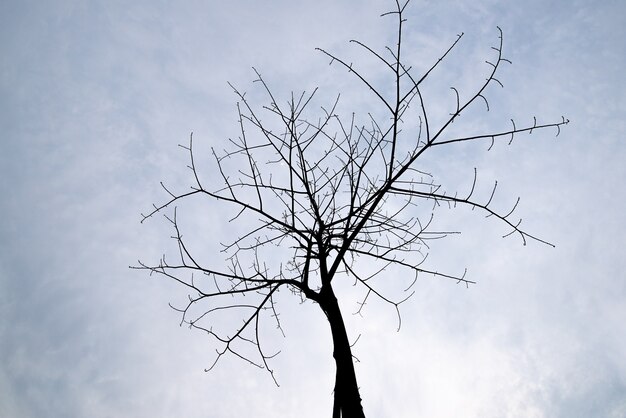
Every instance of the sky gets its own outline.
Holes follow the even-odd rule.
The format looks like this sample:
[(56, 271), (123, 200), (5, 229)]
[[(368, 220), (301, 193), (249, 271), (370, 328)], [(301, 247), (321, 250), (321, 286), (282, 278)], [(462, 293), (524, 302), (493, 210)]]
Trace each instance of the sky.
[[(236, 99), (227, 81), (255, 96), (253, 65), (285, 102), (291, 93), (320, 86), (324, 98), (342, 92), (346, 112), (369, 112), (373, 98), (347, 74), (313, 49), (319, 46), (345, 57), (378, 79), (383, 72), (365, 61), (348, 41), (354, 37), (378, 49), (393, 41), (393, 22), (378, 17), (394, 5), (389, 0), (292, 2), (287, 0), (210, 2), (193, 1), (4, 1), (0, 2), (0, 271), (0, 417), (315, 417), (331, 415), (334, 372), (330, 331), (318, 306), (282, 297), (280, 310), (286, 337), (269, 333), (266, 341), (282, 352), (272, 363), (280, 388), (267, 373), (227, 356), (210, 373), (203, 370), (213, 362), (216, 346), (201, 333), (178, 326), (181, 317), (167, 305), (186, 300), (186, 291), (166, 280), (127, 268), (138, 261), (157, 261), (171, 246), (169, 224), (159, 217), (140, 225), (141, 215), (166, 198), (159, 181), (181, 190), (192, 185), (181, 148), (193, 130), (199, 153), (224, 147), (229, 137), (237, 135)], [(439, 270), (464, 271), (478, 284), (467, 287), (436, 278), (419, 279), (414, 296), (402, 306), (402, 329), (397, 333), (395, 310), (375, 301), (358, 317), (353, 288), (344, 284), (338, 287), (351, 340), (361, 335), (353, 351), (366, 417), (626, 417), (626, 263), (625, 259), (626, 167), (626, 90), (623, 73), (626, 63), (626, 7), (622, 1), (412, 1), (407, 12), (406, 57), (417, 71), (430, 66), (462, 31), (465, 35), (451, 57), (430, 77), (428, 106), (444, 110), (453, 104), (451, 84), (466, 93), (485, 77), (499, 25), (504, 33), (504, 56), (513, 62), (500, 73), (504, 88), (487, 92), (492, 111), (474, 111), (459, 129), (475, 130), (508, 127), (510, 117), (523, 122), (571, 119), (557, 139), (553, 129), (520, 136), (510, 145), (468, 144), (435, 152), (424, 164), (453, 190), (467, 190), (477, 166), (483, 193), (498, 179), (498, 204), (509, 205), (521, 196), (519, 212), (527, 229), (557, 246), (553, 248), (533, 242), (525, 246), (498, 223), (470, 210), (438, 210), (437, 221), (463, 233), (432, 245), (428, 264)], [(207, 204), (187, 211), (189, 224), (204, 234), (208, 260), (223, 263), (215, 238), (230, 232), (223, 220), (228, 208)]]

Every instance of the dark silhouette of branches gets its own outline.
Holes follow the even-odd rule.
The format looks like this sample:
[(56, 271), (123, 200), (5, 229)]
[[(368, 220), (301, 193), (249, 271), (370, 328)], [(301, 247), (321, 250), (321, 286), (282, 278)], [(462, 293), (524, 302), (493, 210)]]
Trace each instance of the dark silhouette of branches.
[[(269, 319), (282, 332), (275, 299), (281, 289), (319, 305), (328, 318), (332, 333), (337, 371), (333, 417), (364, 417), (352, 361), (352, 351), (333, 288), (334, 281), (349, 279), (366, 290), (357, 310), (359, 314), (369, 298), (378, 298), (396, 310), (400, 327), (400, 305), (412, 296), (412, 287), (419, 275), (430, 275), (469, 285), (465, 272), (442, 272), (425, 267), (430, 242), (456, 232), (433, 230), (434, 209), (441, 204), (466, 206), (484, 213), (510, 228), (506, 236), (517, 235), (524, 245), (530, 240), (552, 245), (525, 230), (514, 216), (519, 198), (510, 210), (502, 212), (492, 207), (497, 182), (487, 200), (475, 197), (476, 169), (470, 191), (448, 195), (432, 175), (420, 169), (430, 149), (465, 142), (488, 141), (490, 150), (498, 140), (510, 143), (517, 134), (553, 128), (557, 135), (568, 120), (518, 125), (512, 120), (510, 129), (453, 136), (448, 127), (474, 104), (490, 108), (487, 96), (490, 88), (504, 86), (497, 77), (500, 66), (511, 62), (503, 56), (503, 35), (499, 27), (494, 57), (486, 61), (486, 80), (464, 100), (454, 86), (455, 106), (443, 122), (435, 123), (428, 112), (422, 86), (459, 44), (464, 34), (460, 34), (434, 64), (419, 76), (403, 60), (404, 11), (410, 1), (396, 2), (395, 10), (382, 15), (397, 19), (397, 44), (379, 53), (358, 40), (350, 41), (376, 59), (389, 77), (390, 88), (378, 88), (359, 68), (326, 50), (317, 50), (358, 79), (386, 114), (384, 119), (367, 114), (363, 122), (354, 114), (347, 117), (338, 114), (339, 95), (312, 118), (310, 114), (318, 90), (293, 96), (284, 104), (274, 96), (271, 88), (257, 69), (254, 83), (264, 92), (268, 104), (259, 107), (249, 101), (245, 93), (231, 85), (237, 101), (240, 136), (230, 140), (226, 151), (212, 150), (218, 180), (205, 184), (198, 171), (192, 135), (183, 149), (187, 152), (194, 185), (185, 192), (174, 192), (161, 183), (169, 198), (142, 217), (144, 221), (162, 212), (173, 227), (178, 252), (174, 260), (163, 258), (156, 264), (139, 263), (136, 267), (172, 279), (188, 289), (188, 303), (173, 308), (181, 313), (181, 323), (203, 331), (218, 342), (214, 365), (228, 352), (274, 375), (269, 362), (277, 353), (267, 351), (262, 344), (260, 323)], [(248, 231), (222, 244), (227, 264), (222, 268), (209, 267), (200, 262), (184, 238), (176, 216), (176, 205), (193, 197), (227, 205), (234, 215), (230, 222), (243, 224)], [(374, 278), (382, 277), (391, 266), (415, 277), (400, 298), (390, 297)], [(225, 331), (217, 326), (226, 312), (233, 328)], [(271, 249), (282, 255), (288, 253), (285, 259), (276, 260)]]

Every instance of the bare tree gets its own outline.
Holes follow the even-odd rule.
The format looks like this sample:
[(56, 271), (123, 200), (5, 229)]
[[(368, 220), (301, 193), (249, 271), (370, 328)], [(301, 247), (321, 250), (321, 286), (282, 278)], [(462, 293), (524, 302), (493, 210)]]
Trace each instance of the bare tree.
[[(445, 237), (449, 232), (432, 230), (433, 210), (440, 204), (471, 207), (505, 224), (525, 245), (528, 239), (551, 245), (521, 228), (521, 221), (512, 217), (520, 198), (508, 211), (500, 212), (492, 207), (495, 185), (488, 200), (475, 197), (476, 173), (474, 169), (471, 189), (462, 194), (445, 192), (432, 175), (419, 169), (432, 148), (452, 147), (461, 142), (487, 142), (490, 149), (497, 141), (511, 142), (518, 133), (553, 128), (557, 135), (568, 120), (540, 124), (535, 117), (531, 125), (518, 126), (512, 119), (510, 129), (455, 135), (449, 127), (472, 105), (481, 105), (489, 112), (488, 88), (503, 86), (496, 76), (501, 66), (511, 62), (503, 56), (503, 38), (500, 28), (492, 59), (485, 61), (489, 72), (475, 92), (465, 96), (452, 86), (456, 104), (444, 121), (436, 124), (427, 109), (421, 85), (460, 42), (462, 33), (429, 69), (417, 77), (403, 60), (404, 12), (410, 0), (396, 2), (396, 9), (383, 15), (397, 19), (397, 44), (379, 53), (360, 41), (351, 41), (377, 60), (389, 78), (386, 88), (378, 87), (356, 67), (329, 52), (319, 49), (332, 62), (344, 68), (372, 93), (373, 107), (379, 107), (384, 117), (368, 115), (341, 117), (337, 111), (339, 96), (314, 117), (308, 116), (317, 90), (293, 96), (283, 106), (259, 72), (256, 81), (270, 102), (258, 109), (235, 87), (241, 135), (230, 142), (227, 152), (212, 151), (221, 185), (215, 189), (207, 187), (198, 172), (192, 139), (183, 148), (188, 151), (193, 182), (190, 190), (178, 194), (163, 186), (169, 198), (146, 215), (143, 220), (169, 209), (164, 216), (172, 223), (178, 248), (176, 262), (163, 258), (155, 265), (141, 263), (135, 267), (170, 278), (189, 289), (187, 305), (174, 308), (182, 314), (182, 322), (211, 336), (219, 345), (214, 365), (228, 352), (274, 375), (269, 363), (275, 353), (267, 353), (262, 344), (260, 323), (269, 319), (282, 331), (275, 302), (279, 290), (287, 289), (303, 300), (310, 300), (321, 308), (330, 324), (336, 365), (333, 417), (364, 417), (348, 335), (333, 286), (340, 280), (352, 280), (365, 291), (360, 306), (373, 296), (391, 305), (400, 318), (399, 305), (409, 298), (418, 275), (427, 274), (468, 284), (474, 283), (461, 274), (431, 270), (424, 266), (429, 240)], [(248, 229), (222, 246), (227, 262), (224, 268), (211, 268), (201, 261), (184, 238), (176, 216), (176, 204), (195, 197), (230, 206), (234, 212), (231, 222)], [(392, 268), (406, 271), (410, 282), (400, 298), (390, 297), (380, 283), (397, 279), (384, 275)], [(238, 320), (230, 331), (218, 330), (216, 317), (225, 313)]]

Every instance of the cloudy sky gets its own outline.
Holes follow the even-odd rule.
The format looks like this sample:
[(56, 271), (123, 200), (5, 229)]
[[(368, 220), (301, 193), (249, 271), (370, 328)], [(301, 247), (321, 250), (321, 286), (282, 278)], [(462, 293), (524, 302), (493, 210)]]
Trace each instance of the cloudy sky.
[[(270, 333), (269, 342), (283, 351), (273, 364), (280, 387), (276, 388), (268, 374), (229, 357), (207, 374), (216, 348), (204, 335), (178, 326), (179, 317), (167, 304), (185, 299), (186, 291), (166, 281), (127, 268), (137, 260), (154, 261), (171, 246), (168, 223), (158, 217), (140, 225), (140, 214), (165, 198), (159, 180), (182, 189), (190, 184), (184, 153), (177, 146), (193, 131), (199, 153), (220, 147), (237, 132), (235, 98), (226, 81), (253, 92), (251, 66), (258, 68), (286, 101), (289, 92), (320, 86), (331, 96), (339, 91), (363, 113), (369, 97), (342, 71), (313, 50), (319, 45), (359, 63), (347, 41), (355, 37), (379, 48), (392, 41), (393, 23), (378, 16), (393, 3), (387, 0), (294, 2), (285, 0), (181, 1), (0, 1), (0, 249), (0, 417), (315, 417), (330, 416), (334, 369), (329, 329), (318, 307), (283, 298), (280, 309), (287, 338)], [(462, 32), (466, 34), (449, 61), (433, 76), (428, 103), (442, 109), (454, 102), (449, 85), (468, 86), (484, 78), (499, 25), (505, 33), (505, 56), (513, 62), (499, 77), (506, 89), (487, 92), (494, 111), (473, 113), (465, 129), (508, 127), (509, 119), (555, 121), (564, 115), (572, 121), (556, 140), (554, 130), (520, 136), (511, 146), (476, 144), (434, 153), (426, 164), (453, 189), (464, 190), (478, 166), (480, 184), (488, 189), (497, 178), (503, 206), (522, 196), (519, 212), (528, 230), (557, 245), (553, 248), (535, 243), (524, 246), (496, 222), (468, 211), (440, 211), (441, 222), (464, 232), (433, 247), (428, 263), (438, 270), (467, 271), (478, 283), (468, 289), (445, 280), (424, 277), (416, 286), (416, 295), (402, 307), (403, 327), (398, 334), (393, 309), (373, 303), (360, 318), (349, 314), (356, 309), (349, 287), (341, 287), (350, 335), (356, 339), (357, 373), (367, 417), (626, 417), (626, 263), (625, 259), (626, 167), (626, 92), (623, 71), (626, 66), (626, 7), (622, 1), (412, 1), (407, 17), (407, 58), (416, 69), (425, 68)], [(198, 230), (207, 231), (207, 249), (227, 227), (215, 222), (223, 208), (207, 206), (192, 213)]]

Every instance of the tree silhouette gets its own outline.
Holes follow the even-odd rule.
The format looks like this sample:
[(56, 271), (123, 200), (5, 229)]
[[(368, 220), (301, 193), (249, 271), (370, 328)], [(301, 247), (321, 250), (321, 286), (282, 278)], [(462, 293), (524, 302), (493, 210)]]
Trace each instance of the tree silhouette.
[[(255, 70), (257, 83), (270, 103), (259, 108), (235, 87), (240, 133), (225, 152), (212, 151), (221, 185), (214, 189), (206, 186), (197, 169), (192, 137), (184, 148), (188, 153), (194, 183), (188, 191), (176, 194), (161, 183), (169, 197), (141, 220), (170, 209), (165, 215), (174, 228), (178, 252), (175, 262), (164, 257), (155, 265), (139, 262), (138, 267), (174, 280), (189, 289), (187, 305), (173, 308), (181, 313), (183, 323), (209, 334), (220, 345), (213, 366), (228, 352), (274, 375), (269, 363), (275, 353), (267, 353), (262, 344), (261, 323), (269, 319), (282, 331), (274, 299), (282, 288), (321, 307), (331, 328), (336, 368), (333, 417), (364, 417), (350, 343), (333, 285), (340, 280), (350, 280), (365, 289), (359, 311), (369, 298), (376, 297), (393, 306), (400, 322), (399, 306), (413, 294), (411, 288), (419, 275), (427, 274), (468, 284), (473, 283), (462, 274), (427, 269), (424, 265), (430, 240), (445, 237), (449, 232), (433, 230), (432, 221), (436, 205), (468, 206), (500, 221), (511, 229), (505, 236), (517, 235), (525, 245), (528, 239), (551, 245), (521, 228), (521, 221), (512, 217), (520, 198), (509, 210), (501, 212), (491, 207), (497, 182), (487, 200), (475, 197), (476, 172), (474, 168), (472, 187), (464, 193), (446, 193), (431, 174), (419, 169), (431, 149), (467, 142), (487, 141), (490, 149), (497, 141), (511, 142), (518, 133), (554, 127), (558, 136), (561, 126), (569, 122), (564, 118), (554, 123), (534, 123), (520, 127), (511, 119), (511, 127), (500, 131), (471, 133), (459, 137), (449, 127), (473, 104), (489, 109), (486, 89), (503, 85), (496, 76), (501, 65), (511, 62), (502, 55), (503, 38), (501, 29), (492, 59), (486, 61), (489, 73), (478, 89), (465, 98), (457, 88), (451, 87), (457, 103), (443, 122), (435, 122), (427, 109), (422, 90), (423, 83), (457, 45), (462, 33), (429, 69), (417, 78), (403, 59), (403, 29), (406, 0), (384, 15), (397, 19), (397, 44), (379, 53), (360, 41), (351, 41), (376, 59), (387, 75), (392, 88), (379, 88), (359, 69), (331, 53), (318, 48), (333, 63), (348, 70), (373, 96), (372, 108), (382, 107), (383, 118), (369, 113), (360, 118), (353, 114), (344, 118), (337, 113), (339, 96), (314, 117), (308, 116), (317, 91), (293, 96), (282, 106), (260, 73)], [(222, 269), (206, 266), (184, 238), (176, 216), (176, 204), (195, 197), (230, 206), (234, 212), (231, 221), (246, 230), (222, 246), (227, 263)], [(381, 282), (398, 280), (385, 274), (392, 268), (406, 271), (411, 282), (398, 300), (388, 295)], [(221, 330), (218, 318), (238, 318), (230, 330)]]

